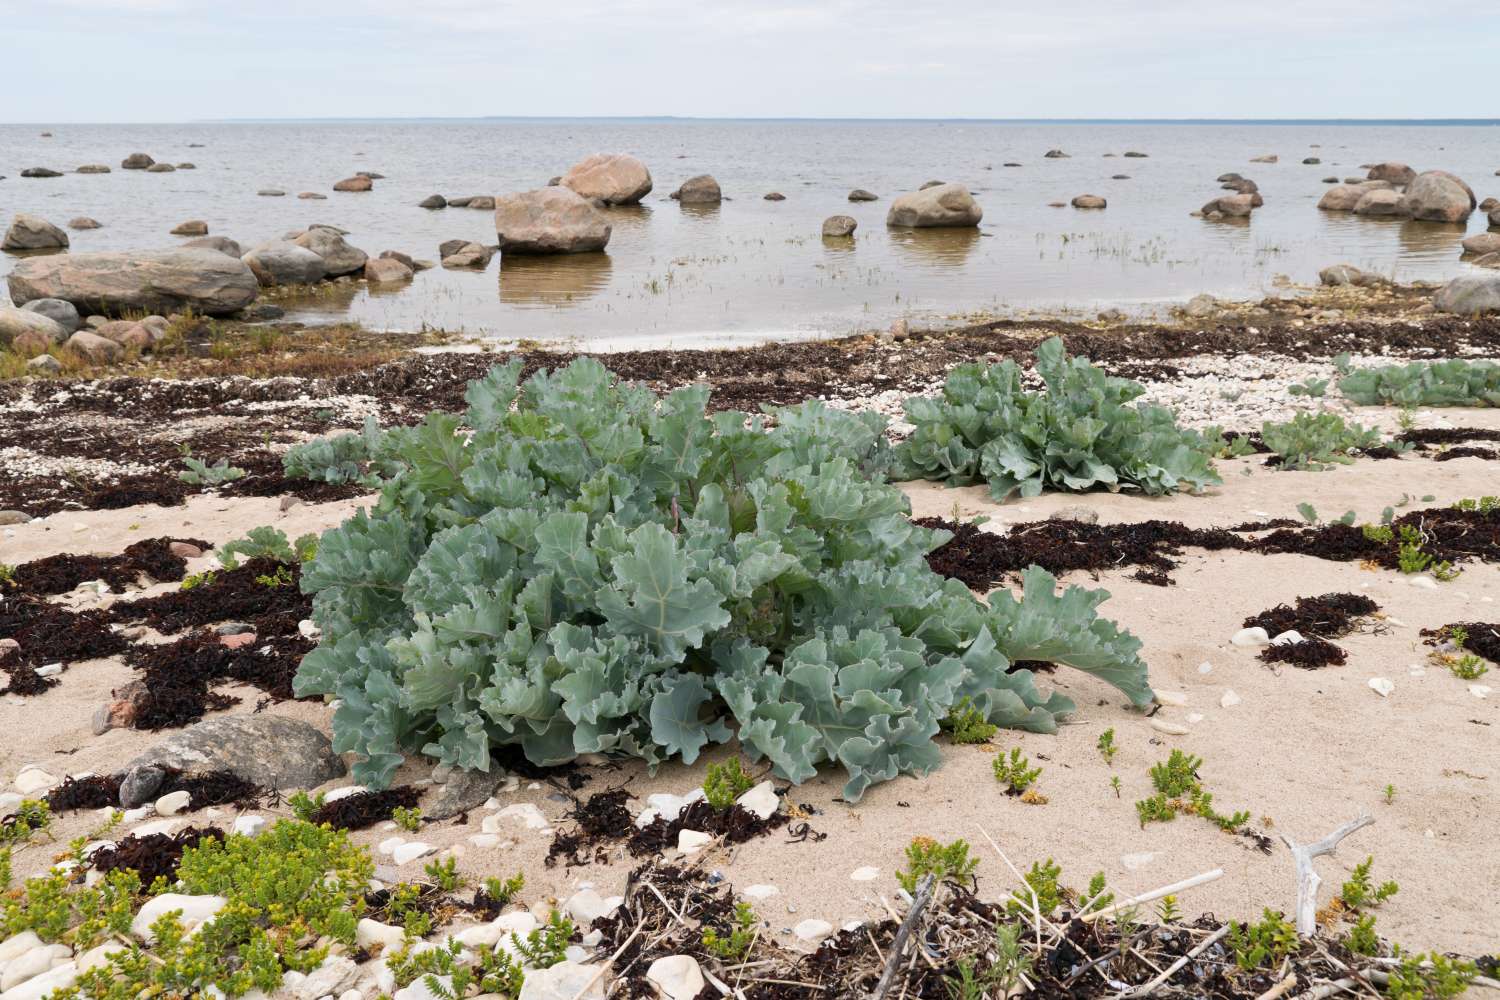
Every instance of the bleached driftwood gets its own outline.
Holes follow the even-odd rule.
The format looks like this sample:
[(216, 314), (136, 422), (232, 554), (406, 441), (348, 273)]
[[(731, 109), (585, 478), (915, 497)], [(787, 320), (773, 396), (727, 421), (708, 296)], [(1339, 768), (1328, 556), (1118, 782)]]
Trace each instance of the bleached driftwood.
[(1333, 854), (1340, 842), (1353, 833), (1374, 823), (1374, 818), (1368, 814), (1364, 814), (1344, 824), (1322, 839), (1309, 844), (1297, 844), (1284, 834), (1280, 837), (1292, 853), (1298, 880), (1298, 894), (1296, 910), (1296, 929), (1300, 936), (1312, 936), (1316, 930), (1317, 891), (1322, 881), (1313, 866), (1313, 860), (1318, 857)]

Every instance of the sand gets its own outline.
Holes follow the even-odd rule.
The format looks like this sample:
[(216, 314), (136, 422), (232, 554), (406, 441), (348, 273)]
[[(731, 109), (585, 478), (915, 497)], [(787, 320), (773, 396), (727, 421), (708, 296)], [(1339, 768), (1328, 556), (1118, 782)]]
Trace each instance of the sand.
[[(991, 747), (946, 747), (940, 771), (874, 787), (854, 806), (838, 800), (842, 774), (829, 769), (786, 796), (807, 808), (820, 839), (789, 844), (783, 831), (703, 859), (736, 886), (774, 885), (779, 893), (755, 904), (780, 935), (806, 917), (840, 924), (882, 915), (907, 843), (917, 835), (982, 843), (987, 830), (1019, 866), (1053, 857), (1079, 888), (1098, 870), (1122, 897), (1220, 867), (1225, 876), (1181, 899), (1184, 912), (1253, 919), (1264, 907), (1290, 910), (1296, 891), (1289, 854), (1278, 839), (1268, 854), (1194, 816), (1141, 829), (1132, 804), (1149, 793), (1148, 767), (1177, 747), (1203, 757), (1202, 779), (1222, 810), (1248, 809), (1257, 831), (1311, 841), (1364, 811), (1377, 820), (1320, 863), (1326, 899), (1356, 863), (1373, 854), (1377, 880), (1397, 879), (1402, 891), (1378, 910), (1380, 932), (1410, 948), (1484, 953), (1500, 941), (1500, 857), (1494, 838), (1500, 812), (1500, 676), (1480, 678), (1497, 690), (1481, 700), (1466, 683), (1426, 661), (1418, 630), (1460, 620), (1500, 621), (1500, 566), (1470, 564), (1456, 581), (1425, 590), (1398, 573), (1302, 557), (1188, 551), (1169, 590), (1129, 580), (1125, 571), (1065, 580), (1111, 591), (1101, 611), (1141, 637), (1154, 688), (1182, 696), (1155, 717), (1188, 729), (1187, 735), (1164, 735), (1108, 686), (1066, 667), (1040, 679), (1072, 697), (1079, 710), (1056, 736), (1002, 732)], [(906, 484), (916, 515), (988, 516), (992, 528), (1047, 516), (1061, 507), (1087, 504), (1106, 522), (1166, 518), (1201, 527), (1290, 515), (1305, 500), (1331, 519), (1352, 508), (1366, 521), (1407, 495), (1443, 504), (1498, 489), (1493, 463), (1468, 458), (1442, 463), (1411, 456), (1398, 461), (1364, 461), (1329, 472), (1275, 472), (1250, 459), (1220, 462), (1225, 484), (1203, 496), (1053, 495), (998, 506), (981, 489), (949, 489), (927, 483)], [(278, 508), (278, 501), (196, 497), (183, 507), (64, 513), (0, 531), (0, 561), (16, 563), (60, 552), (117, 552), (134, 539), (184, 533), (222, 543), (266, 522), (293, 535), (337, 524), (362, 501)], [(0, 697), (0, 783), (31, 763), (56, 774), (112, 770), (154, 741), (152, 734), (117, 730), (95, 738), (89, 726), (94, 710), (132, 673), (116, 661), (74, 664), (58, 687), (37, 698)], [(1348, 665), (1317, 670), (1273, 669), (1227, 641), (1246, 617), (1294, 597), (1349, 590), (1373, 597), (1387, 614), (1382, 630), (1337, 640), (1350, 653)], [(475, 876), (526, 873), (525, 901), (543, 905), (590, 883), (605, 895), (619, 891), (633, 860), (616, 850), (611, 862), (567, 870), (542, 864), (551, 835), (514, 825), (493, 848), (473, 845), (483, 810), (464, 823), (443, 822), (422, 829), (421, 841), (461, 850), (460, 869)], [(641, 799), (653, 791), (687, 792), (702, 782), (705, 759), (692, 766), (669, 765), (651, 777), (637, 764), (590, 768), (584, 795), (624, 782)], [(1043, 806), (1005, 796), (989, 772), (992, 753), (1016, 745), (1042, 767)], [(18, 877), (46, 866), (61, 843), (98, 825), (98, 815), (80, 813), (56, 823), (56, 843), (39, 842), (16, 852)], [(555, 823), (570, 806), (553, 787), (522, 781), (499, 804), (533, 803)], [(1005, 866), (986, 847), (978, 873), (982, 895), (999, 896), (1015, 883)], [(1500, 427), (1500, 412), (1423, 410), (1423, 423)], [(328, 728), (330, 713), (322, 704), (286, 703), (268, 709)], [(1119, 754), (1109, 767), (1094, 748), (1105, 728), (1114, 728)], [(412, 760), (397, 781), (426, 781), (430, 766)], [(1383, 699), (1367, 686), (1377, 675), (1394, 681), (1395, 692)], [(372, 845), (394, 834), (375, 828), (356, 837)], [(1361, 410), (1360, 417), (1394, 421), (1394, 411)], [(879, 869), (871, 882), (850, 877), (865, 866)], [(419, 876), (423, 861), (400, 868), (401, 877)], [(251, 711), (259, 693), (247, 691), (239, 711)], [(717, 748), (705, 760), (727, 758), (733, 746)], [(1220, 707), (1231, 689), (1240, 703)]]

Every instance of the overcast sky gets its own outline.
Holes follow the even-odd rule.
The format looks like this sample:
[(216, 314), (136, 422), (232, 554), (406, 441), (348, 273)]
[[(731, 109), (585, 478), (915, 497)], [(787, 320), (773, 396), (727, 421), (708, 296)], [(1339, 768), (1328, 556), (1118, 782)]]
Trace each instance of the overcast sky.
[(0, 0), (0, 122), (158, 122), (221, 118), (671, 115), (718, 117), (1024, 117), (1413, 118), (1500, 117), (1500, 0), (722, 0), (358, 0)]

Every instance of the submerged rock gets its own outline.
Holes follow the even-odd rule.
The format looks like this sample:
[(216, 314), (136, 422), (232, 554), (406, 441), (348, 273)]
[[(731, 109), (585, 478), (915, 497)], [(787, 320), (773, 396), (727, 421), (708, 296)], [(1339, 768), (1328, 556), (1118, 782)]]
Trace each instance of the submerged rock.
[(287, 240), (272, 240), (257, 246), (243, 256), (242, 261), (249, 267), (259, 284), (267, 287), (289, 284), (310, 284), (321, 280), (326, 274), (326, 263), (316, 252)]
[(638, 204), (653, 189), (653, 181), (649, 171), (641, 160), (628, 154), (614, 153), (596, 153), (573, 165), (559, 180), (559, 185), (570, 189), (582, 197), (608, 205)]
[(196, 237), (207, 235), (209, 230), (206, 222), (199, 220), (189, 220), (178, 225), (171, 230), (172, 235)]
[(0, 243), (0, 250), (15, 251), (57, 250), (69, 247), (69, 238), (64, 231), (40, 217), (24, 213), (17, 213)]
[(710, 175), (705, 174), (693, 177), (684, 182), (671, 196), (682, 204), (716, 204), (722, 201), (722, 194), (719, 183)]
[(433, 194), (419, 202), (417, 207), (428, 209), (441, 209), (447, 207), (448, 203), (446, 199), (440, 194)]
[(102, 224), (92, 218), (86, 217), (76, 217), (68, 222), (68, 227), (76, 231), (80, 231), (93, 230), (102, 228)]
[(238, 259), (245, 253), (237, 241), (221, 236), (207, 236), (191, 240), (184, 244), (184, 247), (207, 249), (219, 252)]
[(1106, 199), (1100, 196), (1088, 194), (1073, 197), (1071, 202), (1072, 206), (1079, 209), (1103, 209), (1107, 207), (1107, 203)]
[(1378, 189), (1369, 191), (1362, 195), (1353, 210), (1354, 214), (1365, 216), (1402, 216), (1406, 214), (1401, 194), (1394, 190)]
[(1465, 222), (1478, 204), (1473, 193), (1458, 177), (1443, 171), (1428, 171), (1418, 175), (1408, 184), (1402, 201), (1404, 212), (1416, 220), (1450, 223)]
[(822, 237), (841, 238), (852, 236), (857, 228), (857, 222), (853, 217), (846, 215), (834, 215), (825, 219), (822, 225)]
[(977, 227), (984, 213), (965, 186), (958, 184), (945, 184), (940, 186), (902, 195), (893, 201), (887, 215), (887, 226), (900, 228)]
[(878, 200), (878, 196), (870, 191), (863, 189), (854, 189), (847, 195), (847, 200), (851, 202), (869, 202)]
[(146, 153), (134, 153), (129, 155), (122, 161), (120, 165), (122, 169), (131, 170), (144, 170), (154, 165), (156, 161)]
[(373, 182), (371, 178), (359, 174), (335, 183), (333, 190), (337, 192), (367, 192), (373, 190)]
[(548, 187), (501, 197), (496, 201), (495, 224), (501, 253), (544, 254), (592, 252), (604, 249), (613, 230), (606, 217), (587, 200), (568, 187)]
[(1370, 166), (1367, 175), (1368, 180), (1375, 180), (1386, 181), (1399, 186), (1405, 186), (1411, 183), (1417, 176), (1416, 171), (1407, 164), (1393, 161), (1388, 161)]

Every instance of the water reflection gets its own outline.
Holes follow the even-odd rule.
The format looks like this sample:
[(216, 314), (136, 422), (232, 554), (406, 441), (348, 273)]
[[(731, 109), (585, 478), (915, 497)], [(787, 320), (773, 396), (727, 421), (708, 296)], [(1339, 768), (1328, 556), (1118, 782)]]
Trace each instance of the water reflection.
[(609, 254), (597, 252), (531, 257), (502, 255), (499, 270), (499, 298), (502, 303), (524, 306), (561, 307), (588, 300), (597, 294), (609, 284), (612, 268)]
[(616, 232), (631, 232), (644, 229), (650, 224), (653, 211), (652, 207), (639, 203), (632, 205), (608, 206), (601, 209)]
[(888, 230), (891, 243), (899, 255), (909, 263), (943, 267), (954, 267), (963, 265), (983, 238), (977, 227), (914, 229), (894, 228)]
[(1438, 223), (1406, 219), (1402, 221), (1398, 231), (1398, 241), (1403, 253), (1410, 257), (1457, 257), (1461, 251), (1461, 243), (1465, 236), (1468, 227), (1464, 224)]
[[(286, 310), (288, 314), (340, 314), (346, 311), (355, 298), (362, 292), (380, 288), (351, 280), (324, 281), (311, 286), (286, 286), (271, 300)], [(404, 290), (405, 285), (395, 286), (394, 290)]]

